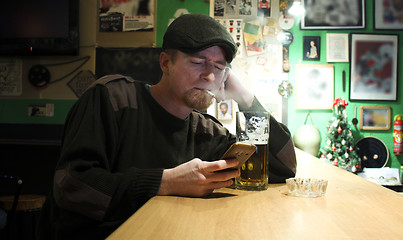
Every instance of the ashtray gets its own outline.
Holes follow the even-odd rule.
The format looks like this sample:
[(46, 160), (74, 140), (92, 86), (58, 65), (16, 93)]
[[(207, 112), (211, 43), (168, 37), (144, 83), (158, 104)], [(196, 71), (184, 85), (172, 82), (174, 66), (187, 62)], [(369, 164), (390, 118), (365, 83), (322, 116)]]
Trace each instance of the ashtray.
[(320, 197), (325, 195), (328, 183), (328, 180), (313, 178), (288, 178), (290, 179), (286, 179), (286, 184), (288, 188), (288, 194), (292, 196), (305, 197)]

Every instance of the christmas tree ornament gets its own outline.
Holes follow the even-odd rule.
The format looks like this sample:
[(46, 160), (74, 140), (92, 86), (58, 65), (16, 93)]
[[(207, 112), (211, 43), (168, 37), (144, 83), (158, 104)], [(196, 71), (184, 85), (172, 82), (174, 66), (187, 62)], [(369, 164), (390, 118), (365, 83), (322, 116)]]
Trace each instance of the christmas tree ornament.
[(339, 133), (343, 132), (342, 131), (341, 127), (339, 125), (339, 129), (338, 127), (337, 131)]

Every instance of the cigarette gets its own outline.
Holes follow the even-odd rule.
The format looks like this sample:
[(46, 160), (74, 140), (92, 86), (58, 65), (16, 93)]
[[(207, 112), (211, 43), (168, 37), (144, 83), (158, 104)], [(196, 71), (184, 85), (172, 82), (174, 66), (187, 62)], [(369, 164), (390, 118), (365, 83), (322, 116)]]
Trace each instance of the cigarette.
[(205, 90), (206, 93), (212, 97), (215, 98), (215, 94), (208, 90)]

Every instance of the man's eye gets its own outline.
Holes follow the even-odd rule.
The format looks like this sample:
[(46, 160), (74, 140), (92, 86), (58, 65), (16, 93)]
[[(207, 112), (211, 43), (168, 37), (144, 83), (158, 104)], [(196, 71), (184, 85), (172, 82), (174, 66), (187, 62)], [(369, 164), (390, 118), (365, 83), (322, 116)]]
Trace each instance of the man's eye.
[(198, 60), (200, 61), (197, 60), (191, 60), (191, 63), (196, 64), (202, 64), (205, 62), (203, 61)]
[(215, 65), (215, 68), (218, 70), (223, 71), (225, 68), (225, 66), (221, 65)]

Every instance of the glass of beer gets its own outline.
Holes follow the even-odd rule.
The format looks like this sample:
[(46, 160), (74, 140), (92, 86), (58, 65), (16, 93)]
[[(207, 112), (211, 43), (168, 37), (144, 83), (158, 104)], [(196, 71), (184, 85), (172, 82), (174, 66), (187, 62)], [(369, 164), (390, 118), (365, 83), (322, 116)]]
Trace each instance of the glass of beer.
[(255, 111), (244, 111), (236, 113), (236, 129), (237, 141), (253, 144), (257, 146), (257, 151), (241, 166), (240, 173), (241, 171), (240, 177), (235, 179), (235, 185), (236, 189), (247, 190), (264, 190), (268, 188), (268, 164), (269, 150), (268, 146), (270, 123), (269, 124), (270, 116), (269, 112)]

